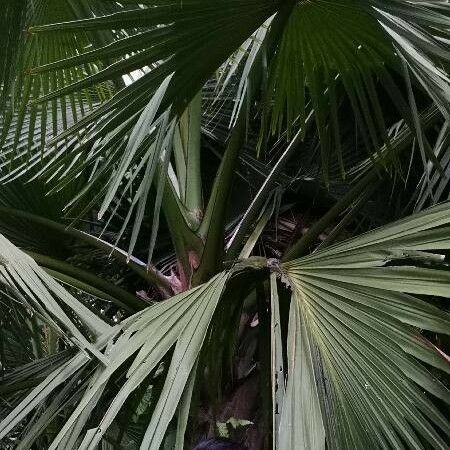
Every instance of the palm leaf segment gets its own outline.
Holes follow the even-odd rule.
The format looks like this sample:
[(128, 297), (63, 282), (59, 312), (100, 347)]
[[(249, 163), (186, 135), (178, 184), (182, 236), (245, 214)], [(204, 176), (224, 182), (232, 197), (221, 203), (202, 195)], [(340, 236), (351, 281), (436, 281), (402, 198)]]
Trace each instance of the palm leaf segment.
[[(449, 360), (419, 333), (418, 328), (439, 333), (449, 333), (450, 316), (424, 300), (426, 296), (449, 297), (450, 274), (446, 261), (437, 251), (450, 249), (448, 203), (303, 258), (278, 265), (271, 262), (273, 324), (279, 324), (275, 273), (291, 287), (292, 295), (287, 346), (288, 372), (284, 389), (282, 365), (282, 346), (279, 332), (273, 332), (274, 376), (274, 400), (280, 407), (280, 417), (274, 417), (276, 444), (281, 449), (323, 449), (326, 445), (335, 449), (374, 448), (423, 448), (446, 449), (445, 436), (450, 434), (450, 424), (434, 405), (433, 397), (450, 403), (450, 392), (421, 363), (450, 373)], [(71, 448), (82, 440), (81, 448), (95, 448), (128, 397), (158, 365), (165, 355), (174, 348), (165, 382), (140, 448), (158, 449), (179, 404), (178, 443), (182, 441), (189, 409), (188, 405), (198, 358), (207, 334), (208, 327), (231, 274), (221, 273), (205, 284), (149, 308), (98, 334), (94, 346), (102, 352), (101, 361), (69, 418), (49, 448)], [(4, 436), (45, 399), (61, 388), (66, 380), (78, 375), (92, 358), (88, 353), (80, 352), (47, 376), (0, 424), (0, 436)], [(86, 430), (86, 424), (94, 405), (101, 396), (113, 374), (126, 369), (126, 379), (96, 428)], [(10, 260), (23, 261), (23, 256), (6, 241), (2, 240), (3, 255), (9, 248)], [(251, 267), (245, 264), (232, 270), (237, 277), (241, 269)], [(4, 276), (3, 282), (13, 286), (11, 276)], [(33, 268), (34, 276), (43, 277), (39, 268)], [(7, 273), (15, 273), (10, 262)], [(23, 442), (31, 443), (29, 434)], [(68, 320), (56, 311), (61, 320)]]
[[(279, 436), (289, 435), (288, 430), (292, 425), (297, 440), (288, 442), (284, 448), (324, 448), (322, 428), (326, 430), (329, 448), (447, 448), (446, 439), (450, 432), (449, 423), (433, 404), (425, 391), (448, 403), (450, 399), (450, 391), (418, 362), (450, 372), (449, 361), (417, 332), (417, 328), (449, 334), (450, 316), (425, 301), (422, 296), (449, 297), (450, 272), (443, 256), (437, 254), (436, 250), (448, 250), (450, 245), (448, 224), (450, 219), (447, 203), (422, 213), (304, 258), (284, 264), (281, 269), (293, 291), (290, 324), (290, 341), (292, 348), (288, 356), (291, 365)], [(297, 386), (297, 376), (308, 383)], [(294, 444), (302, 441), (302, 447)], [(310, 405), (302, 410), (301, 405)]]

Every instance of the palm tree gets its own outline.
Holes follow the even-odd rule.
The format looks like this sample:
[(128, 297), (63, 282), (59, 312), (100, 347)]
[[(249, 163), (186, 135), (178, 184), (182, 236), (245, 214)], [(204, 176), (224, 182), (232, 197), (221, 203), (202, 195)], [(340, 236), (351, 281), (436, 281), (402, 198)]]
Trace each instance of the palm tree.
[(187, 449), (203, 435), (244, 436), (252, 449), (449, 449), (448, 392), (450, 317), (445, 299), (450, 297), (450, 211), (448, 202), (450, 163), (449, 1), (425, 0), (297, 0), (139, 0), (5, 0), (0, 27), (0, 109), (1, 113), (0, 192), (0, 448), (35, 449)]

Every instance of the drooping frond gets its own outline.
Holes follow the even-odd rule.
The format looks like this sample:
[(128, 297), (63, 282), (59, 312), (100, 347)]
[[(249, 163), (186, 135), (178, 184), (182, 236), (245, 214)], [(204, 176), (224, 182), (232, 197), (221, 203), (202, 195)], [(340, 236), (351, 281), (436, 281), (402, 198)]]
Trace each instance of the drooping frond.
[(111, 97), (115, 89), (114, 85), (110, 82), (96, 85), (48, 102), (43, 102), (38, 105), (32, 104), (34, 100), (57, 90), (68, 83), (74, 82), (97, 72), (104, 62), (99, 60), (94, 63), (32, 77), (29, 70), (35, 66), (45, 65), (55, 60), (71, 57), (83, 52), (95, 42), (101, 41), (97, 32), (81, 33), (76, 36), (70, 33), (50, 34), (43, 36), (36, 35), (29, 30), (30, 24), (42, 24), (50, 22), (73, 20), (82, 12), (92, 14), (91, 9), (80, 3), (77, 8), (69, 2), (51, 1), (24, 1), (9, 2), (23, 7), (23, 18), (17, 11), (14, 16), (20, 22), (20, 32), (16, 32), (5, 47), (5, 52), (14, 53), (13, 61), (7, 58), (1, 63), (9, 64), (9, 79), (4, 82), (0, 114), (2, 127), (0, 142), (2, 147), (10, 134), (14, 133), (13, 146), (14, 150), (18, 146), (23, 134), (28, 134), (27, 145), (29, 150), (35, 145), (38, 154), (44, 149), (49, 136), (54, 137), (90, 111), (98, 103)]
[[(420, 85), (439, 107), (444, 115), (448, 117), (448, 95), (450, 83), (446, 69), (450, 55), (445, 43), (448, 39), (449, 9), (448, 4), (437, 6), (432, 2), (413, 3), (408, 1), (364, 2), (353, 0), (342, 0), (332, 3), (320, 0), (312, 2), (297, 2), (284, 29), (278, 51), (270, 66), (270, 79), (266, 115), (272, 132), (279, 132), (285, 129), (304, 128), (309, 102), (314, 110), (316, 125), (321, 138), (323, 171), (326, 179), (329, 165), (335, 158), (340, 162), (342, 174), (346, 172), (342, 159), (342, 133), (349, 120), (348, 109), (352, 111), (362, 140), (369, 153), (377, 152), (383, 144), (389, 144), (388, 130), (393, 110), (399, 114), (417, 134), (421, 135), (420, 125), (414, 118), (415, 101), (411, 86), (409, 99), (404, 93), (404, 84), (410, 84), (409, 72), (418, 83), (414, 82), (414, 89)], [(422, 150), (425, 158), (437, 163), (429, 146), (425, 143)], [(401, 76), (406, 71), (404, 82)]]

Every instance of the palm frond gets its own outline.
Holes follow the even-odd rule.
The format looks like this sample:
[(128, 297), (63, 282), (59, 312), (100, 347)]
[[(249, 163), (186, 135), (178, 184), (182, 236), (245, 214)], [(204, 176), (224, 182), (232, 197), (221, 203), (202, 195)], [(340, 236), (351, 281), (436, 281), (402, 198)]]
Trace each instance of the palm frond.
[[(448, 359), (420, 334), (418, 328), (448, 334), (450, 316), (421, 297), (449, 297), (450, 273), (444, 252), (450, 248), (448, 225), (450, 217), (446, 203), (303, 258), (282, 265), (283, 278), (293, 289), (291, 312), (290, 341), (308, 345), (306, 353), (309, 359), (293, 360), (292, 364), (301, 364), (301, 370), (315, 381), (300, 394), (302, 402), (306, 402), (317, 389), (321, 397), (321, 418), (330, 448), (404, 448), (403, 442), (409, 448), (427, 446), (438, 449), (446, 448), (446, 437), (450, 432), (450, 424), (434, 404), (433, 397), (450, 403), (450, 391), (419, 362), (435, 367), (448, 373), (450, 369)], [(298, 401), (295, 408), (286, 412), (291, 421), (298, 420), (298, 428), (304, 426)], [(288, 378), (288, 390), (293, 388), (297, 382), (295, 378)], [(308, 448), (323, 448), (320, 443)], [(321, 430), (310, 425), (307, 430)]]
[(429, 163), (425, 169), (420, 181), (416, 192), (417, 196), (415, 206), (415, 211), (419, 211), (429, 204), (434, 204), (447, 199), (449, 194), (448, 189), (450, 173), (450, 144), (449, 123), (446, 121), (439, 132), (438, 137), (434, 146), (433, 151), (439, 161), (442, 168), (442, 172)]
[(27, 10), (27, 1), (21, 1), (9, 0), (4, 3), (4, 9), (1, 18), (0, 28), (1, 38), (3, 44), (0, 51), (0, 104), (4, 104), (5, 98), (8, 94), (15, 75), (14, 70), (16, 66), (18, 51), (24, 29)]
[[(159, 363), (164, 356), (175, 346), (165, 383), (142, 442), (150, 448), (158, 448), (163, 440), (166, 430), (175, 412), (198, 356), (213, 314), (221, 295), (228, 276), (221, 273), (205, 285), (187, 292), (130, 317), (120, 325), (100, 336), (96, 345), (103, 349), (106, 343), (104, 339), (109, 336), (104, 358), (109, 362), (103, 367), (98, 367), (90, 381), (90, 388), (86, 391), (71, 415), (49, 448), (56, 448), (62, 442), (75, 442), (81, 433), (85, 433), (82, 444), (88, 448), (94, 448), (108, 428), (127, 398)], [(0, 430), (0, 437), (9, 432), (35, 406), (49, 395), (52, 389), (56, 389), (63, 381), (62, 375), (69, 376), (82, 368), (89, 360), (84, 353), (79, 353), (49, 376), (29, 394), (27, 398), (12, 411), (2, 423)], [(127, 370), (127, 379), (113, 400), (108, 410), (95, 429), (83, 431), (94, 402), (101, 396), (107, 382), (131, 358), (132, 363)]]
[[(304, 126), (307, 114), (307, 104), (311, 102), (322, 147), (322, 168), (327, 181), (329, 164), (335, 158), (340, 162), (342, 175), (346, 172), (342, 160), (342, 129), (348, 120), (348, 109), (352, 110), (362, 140), (369, 154), (376, 153), (383, 144), (389, 145), (388, 122), (392, 109), (396, 109), (414, 130), (414, 117), (404, 97), (402, 86), (395, 80), (405, 64), (414, 77), (424, 89), (447, 117), (450, 81), (445, 68), (450, 55), (444, 43), (448, 35), (448, 4), (436, 9), (433, 2), (412, 3), (407, 1), (365, 2), (342, 0), (331, 5), (326, 1), (310, 2), (299, 2), (293, 10), (286, 26), (277, 52), (270, 67), (269, 100), (266, 115), (273, 133), (288, 129), (291, 134)], [(431, 150), (425, 145), (426, 158), (437, 163)], [(383, 95), (391, 99), (389, 109)], [(417, 129), (418, 137), (422, 133)]]

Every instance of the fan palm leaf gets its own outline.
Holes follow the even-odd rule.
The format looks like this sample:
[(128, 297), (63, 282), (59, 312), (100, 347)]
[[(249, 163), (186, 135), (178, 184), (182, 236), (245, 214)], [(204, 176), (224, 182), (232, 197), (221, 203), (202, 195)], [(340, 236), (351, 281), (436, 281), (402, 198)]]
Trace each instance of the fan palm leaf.
[[(283, 278), (293, 289), (290, 321), (291, 345), (305, 349), (306, 358), (292, 353), (293, 362), (309, 381), (301, 384), (305, 387), (299, 394), (289, 393), (297, 385), (294, 376), (288, 383), (284, 404), (291, 402), (291, 409), (284, 413), (288, 422), (280, 424), (280, 436), (286, 435), (288, 428), (298, 421), (298, 431), (308, 423), (307, 432), (313, 433), (301, 448), (323, 448), (322, 427), (326, 429), (330, 448), (408, 448), (428, 446), (444, 450), (450, 429), (447, 421), (423, 390), (448, 403), (450, 399), (450, 391), (418, 362), (424, 362), (448, 373), (450, 369), (448, 358), (419, 335), (417, 327), (440, 333), (448, 333), (450, 316), (425, 301), (421, 296), (449, 296), (449, 270), (440, 251), (448, 249), (448, 205), (444, 204), (300, 259), (283, 264), (281, 268)], [(322, 419), (313, 419), (317, 414), (305, 415), (299, 404), (320, 405)], [(330, 398), (318, 402), (317, 392)], [(281, 448), (294, 448), (299, 439)]]

